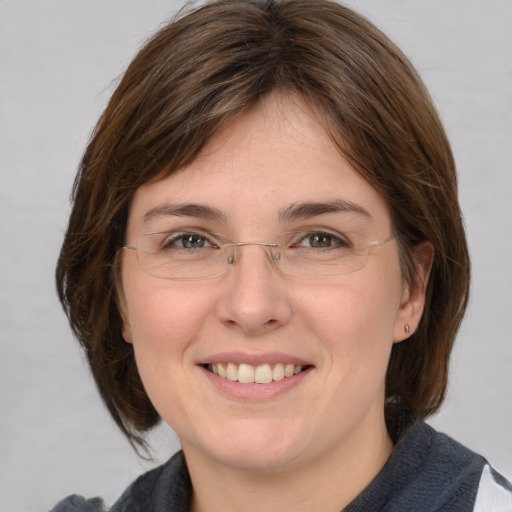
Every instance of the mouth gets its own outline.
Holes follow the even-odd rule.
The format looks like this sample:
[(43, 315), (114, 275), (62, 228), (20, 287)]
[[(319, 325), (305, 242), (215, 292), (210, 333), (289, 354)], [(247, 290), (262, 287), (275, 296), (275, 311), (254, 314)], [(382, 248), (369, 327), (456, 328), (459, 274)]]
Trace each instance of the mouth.
[(219, 377), (230, 381), (248, 384), (256, 383), (257, 384), (267, 384), (292, 377), (304, 372), (312, 368), (310, 365), (298, 365), (291, 363), (280, 363), (274, 364), (266, 363), (255, 366), (244, 363), (238, 364), (231, 361), (226, 363), (204, 364), (203, 366), (206, 370)]

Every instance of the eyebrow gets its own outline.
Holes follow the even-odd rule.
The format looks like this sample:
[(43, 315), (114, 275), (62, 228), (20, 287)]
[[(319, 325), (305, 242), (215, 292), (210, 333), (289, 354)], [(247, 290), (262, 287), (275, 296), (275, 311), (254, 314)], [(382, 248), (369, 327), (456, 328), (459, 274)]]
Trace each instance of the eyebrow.
[(144, 214), (143, 223), (146, 224), (158, 217), (165, 216), (184, 216), (209, 219), (214, 220), (226, 221), (226, 218), (223, 212), (213, 207), (193, 203), (187, 204), (174, 204), (166, 203), (157, 206), (151, 209)]
[(280, 211), (279, 216), (280, 221), (298, 220), (316, 216), (329, 213), (336, 213), (341, 212), (350, 213), (354, 213), (371, 219), (372, 217), (369, 211), (365, 208), (353, 202), (340, 199), (336, 199), (323, 202), (304, 202), (294, 203), (288, 207)]
[[(368, 210), (361, 206), (353, 202), (340, 199), (335, 199), (322, 202), (304, 202), (294, 203), (279, 211), (279, 220), (283, 222), (308, 218), (324, 214), (341, 212), (350, 213), (355, 213), (371, 219), (372, 217)], [(226, 222), (226, 215), (219, 209), (213, 207), (195, 203), (179, 204), (164, 203), (151, 209), (144, 214), (143, 223), (147, 224), (157, 217), (164, 216), (176, 216), (202, 218)]]

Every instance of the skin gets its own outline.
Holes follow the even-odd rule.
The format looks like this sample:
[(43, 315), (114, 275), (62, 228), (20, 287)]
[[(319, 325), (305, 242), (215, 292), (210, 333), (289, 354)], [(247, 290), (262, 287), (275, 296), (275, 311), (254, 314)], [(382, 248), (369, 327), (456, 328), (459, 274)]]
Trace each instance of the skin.
[[(122, 266), (124, 339), (133, 344), (139, 372), (155, 408), (180, 438), (194, 486), (193, 511), (284, 509), (338, 511), (349, 502), (378, 474), (393, 450), (384, 422), (385, 376), (392, 344), (404, 341), (415, 331), (421, 317), (432, 252), (428, 247), (418, 254), (418, 282), (410, 287), (403, 285), (395, 239), (382, 246), (371, 250), (366, 266), (356, 272), (333, 278), (320, 279), (286, 276), (276, 270), (263, 247), (244, 246), (230, 271), (215, 278), (196, 281), (175, 281), (156, 278), (140, 269), (135, 251), (124, 251)], [(136, 245), (141, 233), (167, 227), (199, 227), (225, 235), (232, 241), (274, 241), (278, 234), (292, 230), (347, 224), (356, 235), (367, 240), (383, 240), (394, 233), (386, 201), (345, 160), (321, 126), (314, 112), (298, 97), (273, 95), (221, 129), (192, 164), (167, 178), (141, 187), (136, 193), (128, 217), (127, 244)], [(285, 390), (273, 385), (231, 383), (209, 373), (203, 364), (223, 361), (285, 363), (285, 359), (307, 363), (309, 370), (292, 379)], [(322, 202), (334, 200), (350, 201), (364, 208), (370, 215), (337, 212), (283, 221), (278, 212), (302, 202)], [(160, 215), (143, 224), (145, 213), (163, 204), (201, 204), (221, 211), (224, 218), (207, 218), (185, 215)]]

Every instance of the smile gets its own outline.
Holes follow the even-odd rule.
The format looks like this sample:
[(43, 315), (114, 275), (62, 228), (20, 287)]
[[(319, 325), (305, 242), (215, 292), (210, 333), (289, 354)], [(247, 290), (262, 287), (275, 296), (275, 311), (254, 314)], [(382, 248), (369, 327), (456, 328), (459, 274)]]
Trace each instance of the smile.
[(285, 364), (281, 363), (273, 364), (263, 364), (256, 366), (243, 363), (239, 364), (230, 362), (226, 363), (206, 364), (205, 368), (212, 373), (222, 378), (235, 382), (250, 384), (250, 383), (267, 384), (275, 381), (279, 381), (297, 375), (308, 368), (308, 366), (296, 365), (291, 363)]

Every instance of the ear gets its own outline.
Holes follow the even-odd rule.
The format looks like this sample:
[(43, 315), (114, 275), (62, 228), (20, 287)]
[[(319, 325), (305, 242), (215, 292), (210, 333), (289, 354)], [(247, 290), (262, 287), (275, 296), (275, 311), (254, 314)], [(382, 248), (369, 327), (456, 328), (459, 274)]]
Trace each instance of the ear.
[(126, 342), (131, 344), (132, 342), (132, 334), (129, 322), (127, 320), (125, 315), (122, 311), (121, 313), (122, 321), (123, 321), (122, 334), (123, 338)]
[(405, 285), (402, 293), (401, 300), (395, 324), (394, 337), (394, 342), (397, 343), (403, 341), (411, 336), (416, 330), (419, 324), (424, 310), (426, 291), (434, 257), (435, 251), (433, 245), (429, 242), (423, 242), (414, 249), (413, 254), (413, 261), (415, 274), (411, 283)]
[(124, 340), (128, 343), (132, 343), (132, 333), (130, 325), (128, 318), (127, 307), (124, 292), (122, 285), (118, 283), (116, 292), (117, 296), (116, 300), (119, 313), (121, 317), (122, 323), (122, 335)]

